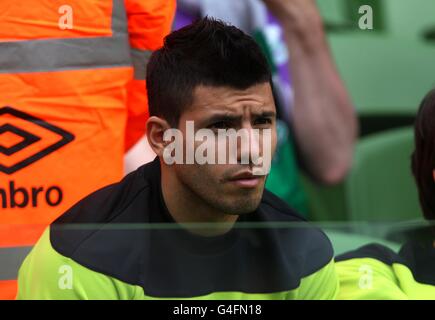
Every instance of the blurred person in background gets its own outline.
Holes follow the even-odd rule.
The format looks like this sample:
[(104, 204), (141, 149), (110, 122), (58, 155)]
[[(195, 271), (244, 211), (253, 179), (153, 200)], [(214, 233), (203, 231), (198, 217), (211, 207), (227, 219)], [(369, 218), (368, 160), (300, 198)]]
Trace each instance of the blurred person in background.
[(413, 230), (407, 234), (408, 240), (397, 253), (386, 247), (378, 244), (370, 244), (353, 251), (341, 255), (336, 258), (337, 264), (337, 270), (340, 280), (340, 288), (339, 299), (435, 299), (435, 163), (435, 90), (431, 90), (423, 100), (416, 117), (414, 131), (415, 147), (412, 157), (412, 170), (417, 186), (420, 203), (425, 219), (430, 222), (429, 226)]

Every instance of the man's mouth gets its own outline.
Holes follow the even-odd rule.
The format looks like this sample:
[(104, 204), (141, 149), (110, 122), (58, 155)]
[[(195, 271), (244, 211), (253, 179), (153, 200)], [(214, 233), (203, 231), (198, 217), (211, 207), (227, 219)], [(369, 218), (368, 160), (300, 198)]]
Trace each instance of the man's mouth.
[(253, 175), (252, 171), (244, 171), (233, 176), (229, 179), (227, 180), (231, 183), (236, 185), (237, 186), (245, 188), (254, 188), (258, 186), (261, 181), (262, 177), (263, 176)]

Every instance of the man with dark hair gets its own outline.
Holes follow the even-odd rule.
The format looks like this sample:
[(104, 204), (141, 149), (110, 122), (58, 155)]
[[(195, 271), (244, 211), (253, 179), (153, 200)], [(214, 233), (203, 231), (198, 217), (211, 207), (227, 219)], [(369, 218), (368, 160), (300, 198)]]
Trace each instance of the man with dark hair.
[(435, 299), (435, 228), (433, 224), (435, 217), (435, 89), (426, 95), (421, 104), (416, 118), (414, 131), (415, 143), (415, 149), (412, 155), (412, 172), (415, 178), (421, 206), (425, 217), (431, 224), (427, 227), (419, 228), (408, 233), (408, 240), (397, 253), (386, 247), (376, 244), (366, 245), (354, 251), (336, 257), (338, 274), (340, 279), (339, 299)]
[[(137, 169), (120, 182), (97, 191), (75, 205), (49, 227), (20, 269), (18, 299), (142, 299), (165, 298), (238, 299), (333, 299), (339, 290), (330, 242), (322, 231), (310, 226), (282, 201), (263, 188), (276, 142), (276, 112), (270, 84), (270, 72), (266, 60), (254, 40), (236, 28), (211, 19), (205, 18), (167, 36), (163, 47), (153, 53), (147, 68), (148, 93), (151, 116), (147, 123), (147, 137), (157, 157), (154, 161)], [(228, 142), (235, 136), (235, 146)], [(280, 228), (273, 228), (275, 221)], [(294, 228), (283, 228), (287, 224)]]
[[(178, 0), (174, 28), (178, 29), (201, 17), (207, 16), (216, 18), (234, 25), (254, 38), (267, 58), (272, 74), (273, 91), (277, 110), (277, 145), (266, 187), (305, 217), (316, 212), (310, 212), (308, 198), (301, 179), (301, 172), (316, 184), (335, 185), (343, 181), (351, 165), (354, 145), (357, 136), (358, 126), (354, 108), (343, 82), (335, 66), (333, 57), (329, 48), (321, 16), (314, 0)], [(135, 152), (129, 154), (128, 168), (134, 169), (151, 159), (144, 156), (144, 149), (149, 146), (145, 143), (143, 149), (135, 148)], [(147, 154), (152, 155), (152, 151)]]
[(435, 89), (428, 93), (422, 102), (415, 123), (415, 149), (412, 155), (412, 171), (417, 185), (420, 203), (424, 215), (427, 220), (435, 220), (435, 134)]

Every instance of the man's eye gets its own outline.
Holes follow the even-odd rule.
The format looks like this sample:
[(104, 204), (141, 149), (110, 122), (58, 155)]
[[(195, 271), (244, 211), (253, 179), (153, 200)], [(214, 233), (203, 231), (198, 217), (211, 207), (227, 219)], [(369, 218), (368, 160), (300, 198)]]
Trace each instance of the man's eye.
[(214, 129), (226, 129), (230, 127), (230, 124), (228, 122), (224, 121), (218, 121), (220, 122), (216, 122), (209, 126), (209, 128)]
[(254, 121), (254, 125), (262, 125), (271, 124), (272, 122), (273, 121), (269, 118), (259, 118)]

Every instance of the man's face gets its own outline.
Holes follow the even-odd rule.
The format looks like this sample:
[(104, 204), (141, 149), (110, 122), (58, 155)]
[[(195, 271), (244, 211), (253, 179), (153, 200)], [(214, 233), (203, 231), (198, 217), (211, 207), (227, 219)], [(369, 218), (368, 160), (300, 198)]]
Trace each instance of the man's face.
[[(266, 158), (264, 152), (269, 152), (269, 159), (274, 154), (276, 143), (276, 110), (270, 85), (269, 83), (263, 83), (244, 90), (239, 90), (227, 87), (198, 86), (194, 91), (193, 104), (183, 112), (180, 118), (178, 129), (183, 133), (184, 143), (183, 150), (190, 149), (186, 146), (187, 132), (187, 121), (193, 121), (195, 132), (205, 128), (213, 130), (214, 136), (214, 151), (217, 157), (223, 145), (226, 146), (226, 161), (213, 164), (198, 164), (196, 160), (194, 164), (178, 164), (173, 167), (180, 182), (196, 196), (210, 206), (226, 214), (240, 214), (252, 212), (258, 207), (263, 193), (266, 175), (254, 175), (252, 170), (256, 167), (251, 157), (254, 149), (260, 157)], [(229, 164), (229, 152), (228, 139), (219, 138), (218, 132), (223, 129), (243, 130), (249, 133), (251, 139), (248, 148), (242, 146), (242, 139), (238, 139), (235, 156), (237, 159), (236, 163)], [(195, 141), (191, 144), (196, 151), (204, 141)], [(244, 156), (249, 159), (249, 163), (241, 163)], [(255, 139), (252, 134), (255, 130), (258, 134)], [(270, 135), (266, 138), (265, 131), (269, 131)]]

